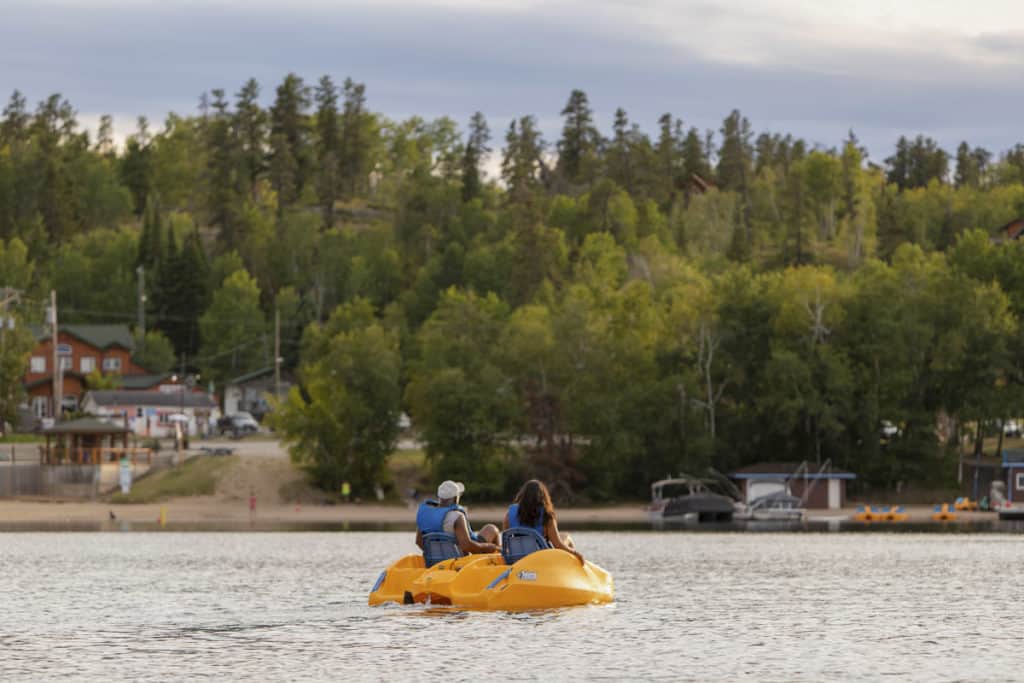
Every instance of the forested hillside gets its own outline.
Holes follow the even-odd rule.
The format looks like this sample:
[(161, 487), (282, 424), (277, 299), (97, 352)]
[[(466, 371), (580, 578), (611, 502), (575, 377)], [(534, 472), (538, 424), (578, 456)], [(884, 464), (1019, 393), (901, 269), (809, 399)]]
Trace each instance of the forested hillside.
[[(736, 110), (716, 130), (700, 131), (668, 112), (647, 130), (618, 109), (611, 131), (599, 130), (584, 92), (569, 94), (558, 140), (545, 140), (531, 114), (491, 127), (480, 113), (461, 126), (451, 119), (394, 121), (371, 111), (363, 84), (323, 77), (313, 86), (290, 74), (262, 107), (260, 85), (250, 80), (234, 94), (212, 89), (192, 115), (170, 114), (161, 125), (141, 119), (121, 146), (108, 116), (94, 136), (80, 129), (73, 106), (56, 94), (33, 108), (15, 91), (0, 122), (0, 284), (23, 292), (12, 312), (28, 323), (43, 323), (42, 302), (56, 289), (63, 322), (136, 322), (138, 267), (145, 273), (147, 330), (139, 352), (154, 371), (184, 362), (219, 387), (228, 378), (272, 364), (274, 313), (282, 320), (282, 356), (300, 381), (273, 418), (321, 485), (332, 488), (349, 479), (359, 494), (382, 480), (402, 409), (410, 414), (439, 476), (472, 481), (474, 492), (504, 497), (528, 474), (545, 478), (562, 498), (644, 497), (650, 481), (671, 472), (725, 471), (759, 460), (826, 461), (859, 474), (859, 486), (944, 483), (954, 474), (950, 449), (965, 425), (1022, 414), (1024, 352), (1019, 321), (1024, 309), (1024, 245), (995, 239), (1001, 226), (1024, 215), (1024, 145), (996, 154), (963, 143), (952, 157), (925, 136), (899, 139), (889, 157), (869, 157), (853, 133), (833, 147), (814, 146), (786, 132), (759, 132)], [(7, 414), (18, 401), (26, 346), (24, 334), (9, 330), (0, 364), (0, 406)], [(901, 434), (884, 444), (878, 436), (883, 419), (899, 425)], [(490, 159), (500, 160), (500, 179), (484, 174)]]

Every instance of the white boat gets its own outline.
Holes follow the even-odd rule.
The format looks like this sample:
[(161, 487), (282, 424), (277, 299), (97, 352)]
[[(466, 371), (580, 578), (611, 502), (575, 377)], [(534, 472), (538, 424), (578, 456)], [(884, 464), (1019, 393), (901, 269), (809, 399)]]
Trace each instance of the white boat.
[(784, 491), (780, 491), (758, 497), (749, 503), (737, 502), (734, 514), (734, 519), (743, 520), (766, 521), (803, 521), (806, 517), (806, 511), (802, 499), (791, 495)]
[(734, 512), (733, 500), (728, 497), (711, 491), (705, 481), (687, 476), (681, 476), (657, 481), (651, 485), (652, 500), (647, 509), (650, 519), (655, 522), (666, 521), (697, 522), (728, 522), (732, 520)]

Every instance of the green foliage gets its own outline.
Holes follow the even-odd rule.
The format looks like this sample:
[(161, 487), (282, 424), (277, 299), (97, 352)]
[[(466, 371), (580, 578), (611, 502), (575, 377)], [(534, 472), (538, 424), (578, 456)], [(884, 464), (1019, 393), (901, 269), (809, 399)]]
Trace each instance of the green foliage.
[[(702, 133), (666, 112), (652, 138), (619, 107), (609, 131), (598, 130), (586, 92), (573, 90), (562, 112), (563, 126), (556, 145), (545, 144), (534, 115), (517, 116), (505, 130), (498, 183), (488, 183), (489, 124), (478, 112), (463, 134), (450, 118), (390, 120), (369, 111), (364, 84), (322, 78), (314, 92), (291, 73), (276, 85), (272, 107), (260, 105), (260, 85), (250, 78), (232, 98), (219, 89), (202, 98), (198, 115), (169, 115), (157, 131), (143, 118), (118, 150), (111, 118), (103, 118), (95, 145), (79, 129), (72, 106), (55, 94), (32, 110), (16, 91), (0, 117), (0, 286), (20, 290), (23, 300), (11, 308), (26, 324), (43, 322), (39, 303), (56, 288), (63, 322), (132, 322), (138, 309), (136, 265), (146, 268), (148, 335), (137, 342), (138, 362), (157, 372), (181, 357), (215, 382), (274, 364), (268, 321), (280, 314), (282, 365), (297, 372), (301, 388), (281, 406), (294, 451), (324, 487), (355, 479), (364, 492), (388, 475), (380, 466), (399, 409), (412, 413), (435, 474), (473, 480), (474, 490), (503, 498), (526, 476), (542, 476), (562, 499), (644, 497), (650, 480), (672, 471), (727, 470), (764, 459), (827, 460), (856, 472), (862, 485), (879, 487), (949, 477), (945, 448), (970, 424), (1024, 413), (1024, 244), (998, 232), (1024, 212), (1024, 145), (995, 156), (966, 142), (957, 149), (952, 177), (947, 152), (926, 137), (901, 138), (882, 166), (874, 165), (852, 131), (834, 148), (755, 128), (738, 110), (728, 113), (719, 130)], [(20, 377), (25, 359), (18, 345), (0, 364), (7, 378)], [(901, 424), (900, 437), (879, 442), (881, 420)], [(23, 399), (11, 378), (4, 406)]]
[(287, 398), (276, 407), (272, 415), (273, 424), (289, 446), (293, 460), (305, 467), (316, 486), (335, 492), (343, 481), (349, 481), (357, 495), (371, 495), (375, 486), (383, 483), (386, 458), (393, 450), (399, 432), (398, 418), (401, 411), (399, 377), (401, 361), (397, 334), (376, 320), (372, 306), (365, 299), (358, 299), (338, 309), (324, 327), (312, 325), (300, 370), (301, 386), (293, 387)]
[(260, 304), (260, 290), (255, 280), (244, 270), (239, 270), (228, 277), (213, 295), (211, 304), (199, 321), (202, 343), (199, 360), (204, 376), (219, 385), (231, 378), (264, 367), (270, 363), (266, 322)]
[(161, 471), (139, 479), (133, 483), (131, 490), (128, 494), (116, 493), (110, 497), (110, 502), (118, 504), (138, 504), (158, 502), (178, 497), (201, 496), (208, 496), (215, 493), (218, 482), (222, 476), (239, 462), (239, 456), (195, 456), (187, 460), (179, 467)]
[[(3, 423), (16, 424), (18, 407), (25, 399), (25, 391), (21, 381), (27, 369), (28, 359), (35, 342), (33, 336), (26, 328), (23, 318), (10, 309), (0, 308), (4, 313), (0, 315), (0, 427)], [(13, 320), (14, 327), (9, 323)]]
[(85, 379), (86, 385), (90, 390), (113, 390), (121, 388), (123, 385), (122, 377), (116, 373), (109, 373), (105, 374), (97, 368), (87, 374)]
[(135, 346), (133, 354), (133, 361), (140, 366), (152, 373), (158, 374), (170, 371), (176, 365), (176, 356), (174, 348), (170, 340), (161, 332), (157, 330), (148, 330), (143, 337), (137, 331), (134, 338)]

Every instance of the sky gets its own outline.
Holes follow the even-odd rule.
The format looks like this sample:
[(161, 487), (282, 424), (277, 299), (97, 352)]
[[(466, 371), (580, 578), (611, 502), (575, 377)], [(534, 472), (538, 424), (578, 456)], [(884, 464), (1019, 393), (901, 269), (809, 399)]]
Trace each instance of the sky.
[(93, 128), (101, 113), (113, 114), (119, 137), (131, 132), (137, 115), (146, 115), (157, 127), (169, 112), (194, 113), (201, 93), (219, 87), (232, 94), (251, 76), (261, 82), (265, 104), (285, 74), (295, 72), (312, 84), (325, 73), (339, 83), (347, 77), (366, 84), (369, 108), (392, 118), (450, 116), (464, 125), (475, 110), (485, 113), (497, 142), (513, 117), (533, 113), (550, 142), (560, 131), (559, 113), (573, 88), (586, 91), (601, 129), (608, 135), (614, 110), (620, 106), (645, 130), (656, 135), (658, 117), (665, 111), (700, 129), (718, 129), (724, 116), (738, 107), (757, 131), (790, 133), (825, 147), (838, 146), (852, 128), (876, 162), (890, 155), (899, 135), (929, 134), (952, 152), (962, 139), (998, 152), (1024, 141), (1024, 6), (1017, 0), (746, 0), (713, 2), (706, 0), (137, 0), (0, 0), (0, 98), (19, 88), (33, 103), (56, 91), (70, 100), (83, 124)]

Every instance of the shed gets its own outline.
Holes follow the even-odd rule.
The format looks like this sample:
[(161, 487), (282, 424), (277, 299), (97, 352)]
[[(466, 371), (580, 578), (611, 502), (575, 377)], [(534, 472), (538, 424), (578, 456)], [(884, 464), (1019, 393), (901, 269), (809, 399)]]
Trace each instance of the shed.
[(64, 460), (79, 464), (97, 464), (102, 462), (107, 455), (109, 460), (115, 460), (122, 454), (131, 450), (128, 446), (128, 435), (132, 433), (128, 427), (107, 422), (91, 417), (86, 417), (57, 424), (42, 431), (47, 441), (41, 452), (41, 464), (58, 464)]
[(807, 508), (816, 509), (841, 509), (846, 503), (846, 483), (856, 478), (855, 474), (834, 469), (830, 466), (823, 467), (814, 472), (814, 465), (809, 466), (805, 463), (768, 462), (754, 464), (732, 473), (729, 477), (738, 482), (743, 493), (745, 501), (750, 501), (762, 495), (784, 489), (794, 496), (805, 498)]
[[(273, 365), (236, 377), (226, 382), (224, 394), (224, 414), (229, 415), (242, 411), (249, 412), (258, 420), (269, 411), (270, 406), (267, 400), (267, 396), (274, 396), (278, 389), (275, 382)], [(287, 393), (292, 384), (287, 372), (282, 372), (280, 391), (283, 396)]]
[(1024, 449), (1003, 449), (1002, 456), (1002, 465), (1007, 484), (1007, 501), (1012, 502), (1024, 502)]

